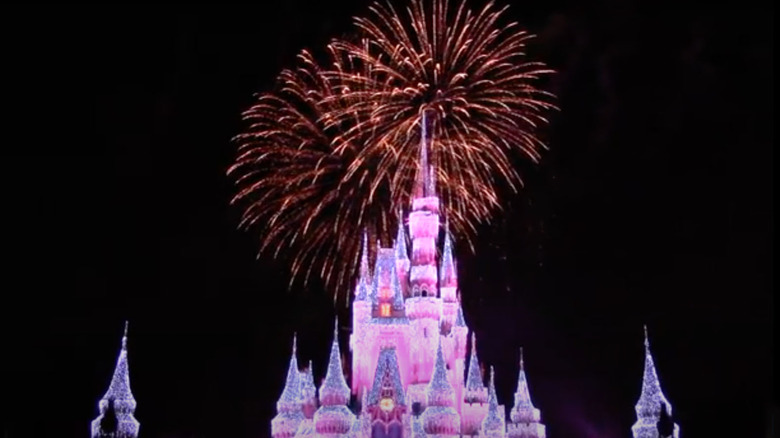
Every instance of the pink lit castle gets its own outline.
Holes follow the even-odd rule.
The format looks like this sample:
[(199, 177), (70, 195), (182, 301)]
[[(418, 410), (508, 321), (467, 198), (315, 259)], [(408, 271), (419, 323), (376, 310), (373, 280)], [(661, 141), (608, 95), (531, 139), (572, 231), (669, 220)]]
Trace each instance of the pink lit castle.
[(441, 223), (438, 198), (435, 191), (433, 166), (428, 165), (429, 138), (424, 115), (419, 174), (416, 179), (411, 211), (407, 220), (412, 253), (407, 250), (407, 228), (401, 219), (393, 248), (382, 248), (379, 244), (373, 269), (369, 267), (367, 239), (364, 234), (359, 278), (355, 290), (352, 306), (352, 333), (349, 340), (352, 362), (349, 386), (343, 374), (337, 331), (334, 335), (326, 376), (317, 391), (310, 366), (302, 372), (298, 368), (294, 342), (286, 381), (271, 428), (273, 438), (287, 438), (308, 436), (353, 438), (485, 437), (546, 438), (545, 426), (540, 423), (540, 412), (531, 401), (521, 353), (518, 382), (513, 406), (507, 419), (504, 405), (499, 404), (495, 392), (492, 366), (487, 387), (478, 361), (473, 331), (468, 362), (466, 361), (469, 330), (464, 319), (457, 283), (457, 274), (450, 235), (445, 230), (441, 262), (436, 258)]

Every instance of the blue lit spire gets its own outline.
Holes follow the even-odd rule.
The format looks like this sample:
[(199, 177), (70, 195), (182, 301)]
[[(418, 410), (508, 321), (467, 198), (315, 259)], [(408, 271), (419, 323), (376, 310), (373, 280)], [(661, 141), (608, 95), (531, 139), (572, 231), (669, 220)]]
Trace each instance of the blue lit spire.
[(340, 350), (338, 340), (338, 317), (334, 324), (334, 330), (333, 339), (328, 366), (325, 379), (320, 389), (320, 402), (323, 406), (334, 405), (345, 405), (349, 402), (351, 390), (347, 384), (343, 374)]
[[(119, 355), (108, 390), (98, 404), (100, 415), (93, 421), (91, 426), (93, 438), (105, 438), (117, 436), (124, 438), (136, 438), (141, 424), (134, 418), (134, 412), (136, 408), (136, 401), (133, 396), (130, 386), (127, 350), (128, 323), (126, 320)], [(116, 416), (116, 429), (112, 431), (103, 430), (103, 421), (110, 408), (114, 410), (112, 414)]]

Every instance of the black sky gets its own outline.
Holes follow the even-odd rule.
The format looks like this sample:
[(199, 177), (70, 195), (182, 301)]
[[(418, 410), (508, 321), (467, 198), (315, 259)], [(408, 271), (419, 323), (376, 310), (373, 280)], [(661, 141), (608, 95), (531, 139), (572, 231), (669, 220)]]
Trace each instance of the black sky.
[[(267, 437), (275, 401), (281, 389), (293, 330), (299, 333), (299, 361), (315, 360), (315, 374), (322, 375), (333, 316), (333, 301), (316, 287), (287, 293), (285, 266), (254, 255), (254, 234), (235, 231), (236, 212), (227, 205), (232, 188), (223, 174), (235, 151), (229, 140), (241, 129), (239, 114), (303, 48), (317, 47), (349, 30), (350, 16), (364, 12), (364, 2), (287, 1), (228, 7), (186, 6), (7, 6), (1, 20), (5, 120), (0, 191), (3, 201), (3, 359), (4, 437), (84, 437), (113, 369), (124, 319), (130, 319), (130, 364), (143, 437)], [(516, 378), (518, 347), (524, 345), (532, 395), (552, 438), (629, 438), (642, 371), (642, 324), (647, 322), (663, 387), (674, 406), (685, 437), (762, 437), (766, 430), (771, 381), (772, 265), (773, 10), (743, 1), (720, 7), (616, 0), (609, 2), (515, 2), (509, 15), (539, 36), (530, 52), (560, 72), (547, 86), (559, 96), (560, 111), (543, 134), (551, 147), (540, 167), (524, 169), (527, 187), (492, 225), (483, 228), (476, 256), (458, 246), (465, 317), (478, 334), (480, 359), (496, 366), (499, 401), (509, 404)], [(341, 302), (337, 310), (344, 319), (349, 314)]]

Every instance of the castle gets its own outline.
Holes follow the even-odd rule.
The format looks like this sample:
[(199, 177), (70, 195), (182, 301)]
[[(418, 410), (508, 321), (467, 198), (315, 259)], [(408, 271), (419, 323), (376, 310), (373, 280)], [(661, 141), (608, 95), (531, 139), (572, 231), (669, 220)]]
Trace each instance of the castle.
[[(492, 367), (487, 387), (482, 375), (475, 346), (475, 335), (471, 334), (470, 359), (466, 362), (469, 330), (464, 319), (457, 283), (457, 273), (450, 234), (445, 231), (441, 260), (437, 260), (438, 244), (441, 227), (439, 201), (436, 194), (432, 167), (428, 162), (428, 138), (424, 121), (419, 161), (421, 171), (416, 178), (411, 210), (406, 224), (400, 219), (394, 246), (384, 249), (377, 243), (376, 260), (371, 270), (369, 266), (367, 238), (364, 234), (359, 276), (352, 304), (352, 333), (349, 340), (352, 360), (350, 386), (344, 377), (336, 331), (326, 375), (317, 395), (310, 368), (299, 372), (294, 348), (285, 385), (271, 427), (273, 438), (287, 438), (307, 436), (391, 438), (412, 437), (490, 437), (545, 438), (545, 427), (540, 421), (540, 411), (533, 406), (521, 357), (514, 403), (508, 419), (504, 406), (497, 403)], [(355, 413), (350, 408), (350, 400), (355, 400)], [(407, 249), (407, 226), (411, 247)]]
[[(348, 343), (353, 356), (349, 386), (344, 375), (336, 323), (326, 375), (318, 389), (315, 385), (311, 362), (302, 372), (298, 366), (295, 337), (284, 389), (276, 404), (277, 414), (271, 421), (272, 438), (320, 437), (337, 438), (453, 438), (457, 437), (506, 438), (546, 438), (546, 430), (540, 419), (540, 411), (532, 404), (521, 351), (516, 390), (508, 419), (505, 406), (498, 403), (491, 366), (487, 387), (477, 357), (475, 336), (472, 331), (468, 348), (469, 330), (464, 319), (457, 283), (457, 273), (450, 235), (445, 230), (441, 261), (436, 260), (440, 229), (439, 202), (433, 181), (433, 167), (428, 165), (428, 139), (424, 132), (420, 155), (421, 173), (417, 176), (408, 225), (412, 253), (407, 250), (406, 225), (400, 221), (395, 242), (391, 248), (378, 247), (373, 270), (369, 267), (367, 238), (364, 233), (359, 275), (352, 304), (352, 332)], [(92, 423), (92, 438), (137, 438), (140, 425), (134, 416), (136, 402), (130, 389), (127, 355), (127, 324), (119, 356), (109, 389), (98, 404), (100, 414)], [(641, 397), (636, 405), (637, 421), (632, 429), (634, 438), (679, 438), (679, 427), (671, 421), (671, 406), (661, 391), (645, 330), (645, 366)]]

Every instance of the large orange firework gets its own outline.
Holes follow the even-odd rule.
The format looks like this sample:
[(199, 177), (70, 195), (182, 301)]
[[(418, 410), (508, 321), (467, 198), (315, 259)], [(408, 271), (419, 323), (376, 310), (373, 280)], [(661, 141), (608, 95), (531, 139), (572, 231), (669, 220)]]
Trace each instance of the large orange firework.
[(240, 156), (230, 171), (241, 188), (235, 200), (245, 204), (243, 224), (262, 226), (261, 248), (287, 249), (293, 257), (293, 277), (308, 278), (315, 269), (335, 291), (344, 293), (356, 269), (362, 228), (373, 236), (387, 238), (394, 229), (399, 209), (408, 206), (418, 165), (421, 114), (431, 114), (434, 139), (430, 152), (436, 169), (435, 180), (451, 232), (471, 243), (476, 223), (488, 220), (499, 207), (500, 194), (504, 189), (517, 190), (521, 179), (514, 166), (517, 159), (537, 161), (544, 146), (535, 133), (544, 122), (543, 112), (552, 108), (551, 95), (533, 86), (541, 76), (551, 72), (540, 63), (527, 61), (524, 51), (530, 36), (514, 23), (501, 24), (506, 8), (498, 9), (491, 3), (475, 13), (463, 1), (451, 10), (445, 0), (414, 0), (400, 13), (390, 4), (373, 3), (368, 16), (355, 19), (357, 38), (333, 41), (329, 46), (329, 63), (322, 69), (306, 53), (300, 57), (301, 67), (281, 73), (279, 91), (261, 96), (244, 117), (251, 123), (246, 133), (238, 136)]
[[(260, 253), (270, 252), (275, 256), (283, 254), (292, 261), (292, 281), (298, 278), (307, 282), (313, 273), (325, 280), (326, 284), (339, 288), (346, 284), (353, 271), (345, 267), (357, 263), (359, 230), (365, 230), (372, 238), (386, 235), (396, 216), (386, 208), (388, 184), (378, 184), (368, 197), (368, 191), (375, 178), (371, 163), (366, 163), (356, 171), (348, 171), (361, 158), (358, 143), (342, 143), (340, 150), (335, 152), (332, 141), (338, 129), (357, 124), (341, 106), (345, 101), (330, 98), (335, 94), (333, 80), (326, 76), (310, 54), (304, 51), (299, 55), (296, 68), (284, 70), (279, 76), (277, 90), (259, 95), (256, 102), (243, 115), (248, 125), (246, 132), (237, 136), (238, 155), (228, 173), (235, 181), (239, 189), (232, 201), (244, 208), (240, 228), (260, 228)], [(323, 114), (340, 110), (343, 118), (340, 126), (325, 127)]]

